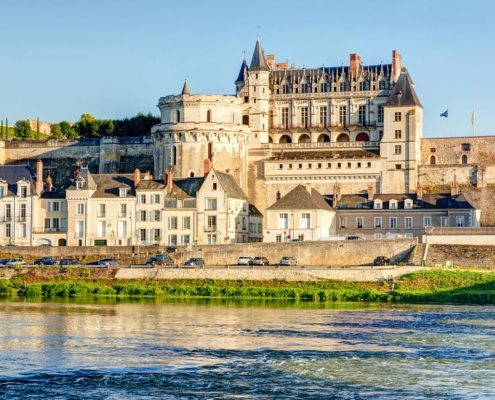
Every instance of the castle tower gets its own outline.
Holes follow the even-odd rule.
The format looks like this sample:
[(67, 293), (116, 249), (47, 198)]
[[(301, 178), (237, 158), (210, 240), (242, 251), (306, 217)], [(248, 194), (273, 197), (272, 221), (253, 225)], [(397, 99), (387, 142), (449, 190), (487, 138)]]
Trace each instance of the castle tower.
[(250, 147), (258, 147), (262, 143), (268, 143), (269, 117), (269, 110), (270, 88), (269, 84), (270, 72), (270, 68), (265, 57), (264, 53), (259, 38), (256, 43), (249, 69), (248, 82), (248, 104), (249, 124), (252, 133), (250, 143)]
[(402, 67), (396, 83), (384, 107), (384, 132), (380, 144), (380, 152), (382, 175), (382, 181), (381, 193), (413, 193), (417, 186), (418, 167), (421, 160), (420, 149), (423, 121), (423, 108), (415, 92), (413, 82), (405, 67)]
[(152, 138), (154, 145), (154, 173), (157, 178), (163, 176), (163, 171), (171, 168), (174, 172), (174, 177), (182, 178), (203, 176), (204, 163), (205, 159), (212, 161), (217, 169), (232, 174), (242, 189), (247, 190), (247, 174), (248, 160), (247, 151), (250, 131), (248, 125), (243, 125), (241, 115), (242, 99), (234, 96), (191, 94), (188, 83), (185, 81), (181, 95), (172, 95), (160, 98), (158, 106), (161, 113), (161, 123), (152, 128)]

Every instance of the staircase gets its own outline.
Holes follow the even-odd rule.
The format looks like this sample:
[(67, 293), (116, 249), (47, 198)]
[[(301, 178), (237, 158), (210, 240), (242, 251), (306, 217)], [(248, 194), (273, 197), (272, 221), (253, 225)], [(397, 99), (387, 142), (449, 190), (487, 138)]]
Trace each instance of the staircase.
[(414, 265), (420, 266), (423, 265), (423, 261), (426, 261), (425, 258), (426, 253), (427, 249), (427, 245), (425, 244), (418, 243), (414, 248), (410, 257), (409, 258), (409, 264)]

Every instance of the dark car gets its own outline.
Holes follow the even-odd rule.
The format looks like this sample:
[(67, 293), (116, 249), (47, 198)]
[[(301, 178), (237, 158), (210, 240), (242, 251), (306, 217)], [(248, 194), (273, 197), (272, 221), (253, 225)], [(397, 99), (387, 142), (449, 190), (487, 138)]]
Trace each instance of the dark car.
[(390, 264), (390, 259), (384, 256), (379, 256), (375, 258), (373, 264), (375, 266), (384, 266)]
[(102, 266), (108, 267), (113, 266), (118, 266), (118, 261), (114, 258), (104, 258), (106, 259), (102, 259), (97, 262), (97, 265)]
[(60, 262), (56, 259), (52, 257), (42, 257), (44, 258), (35, 259), (34, 261), (34, 265), (58, 265), (59, 263)]
[(77, 258), (71, 257), (73, 258), (64, 258), (60, 259), (60, 265), (79, 265), (80, 263), (80, 262)]
[(146, 265), (174, 265), (174, 261), (173, 260), (170, 256), (166, 255), (160, 255), (160, 257), (156, 256), (152, 257), (146, 261)]
[(184, 266), (189, 267), (204, 267), (205, 265), (205, 263), (203, 258), (189, 258), (184, 264)]
[(263, 266), (267, 266), (270, 264), (268, 259), (265, 257), (254, 257), (252, 260), (252, 265)]
[(173, 253), (177, 252), (177, 248), (175, 247), (170, 246), (168, 247), (164, 250), (168, 253)]

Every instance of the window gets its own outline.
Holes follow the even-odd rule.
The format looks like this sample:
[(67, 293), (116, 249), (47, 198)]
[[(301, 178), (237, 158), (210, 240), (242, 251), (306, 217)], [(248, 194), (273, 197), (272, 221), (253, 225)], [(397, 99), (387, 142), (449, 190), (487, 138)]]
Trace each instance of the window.
[(173, 217), (169, 217), (169, 221), (168, 225), (169, 229), (174, 230), (178, 228), (178, 218), (175, 216), (171, 216)]
[(423, 219), (423, 226), (426, 227), (432, 226), (432, 220), (431, 216), (425, 216)]
[(83, 203), (78, 203), (76, 207), (76, 214), (79, 215), (83, 215), (84, 213), (85, 208)]
[(309, 229), (311, 228), (310, 213), (302, 213), (301, 216), (300, 225), (300, 229)]
[(456, 226), (459, 227), (464, 227), (464, 220), (465, 220), (464, 216), (456, 216)]
[(5, 236), (9, 238), (11, 237), (11, 225), (9, 222), (7, 225), (6, 223), (5, 232)]
[(304, 235), (303, 234), (299, 234), (297, 239), (299, 240), (297, 241), (304, 241)]
[(372, 165), (371, 162), (368, 162), (367, 164), (367, 168), (371, 168)]
[(20, 216), (21, 220), (25, 220), (26, 218), (26, 204), (21, 204), (20, 207)]
[(209, 198), (211, 199), (206, 199), (206, 209), (211, 210), (216, 210), (217, 208), (217, 199), (215, 198)]
[(119, 217), (126, 217), (127, 215), (127, 204), (121, 202), (119, 212)]
[(322, 106), (321, 108), (320, 106), (320, 125), (321, 127), (325, 127), (327, 124), (327, 110), (328, 110), (326, 106)]
[(288, 169), (292, 169), (292, 163), (289, 163), (288, 165)]
[(413, 200), (411, 199), (405, 199), (404, 204), (404, 208), (407, 209), (412, 209), (413, 207)]
[(207, 244), (216, 244), (217, 242), (217, 235), (215, 234), (208, 234), (207, 237)]
[(440, 217), (440, 223), (442, 227), (448, 227), (449, 225), (448, 221), (448, 217)]
[(340, 228), (344, 228), (343, 229), (347, 228), (347, 217), (339, 217), (339, 224)]
[(106, 235), (106, 222), (104, 221), (98, 221), (97, 224), (97, 236), (100, 237), (105, 237)]
[(364, 225), (363, 218), (364, 217), (357, 217), (356, 220), (356, 228), (359, 229), (363, 229), (363, 223)]
[(191, 220), (190, 216), (184, 216), (182, 220), (182, 228), (185, 229), (190, 229), (191, 227)]
[(359, 90), (362, 91), (366, 90), (366, 82), (364, 81), (360, 81), (359, 84)]
[(26, 238), (27, 236), (27, 225), (25, 224), (21, 224), (21, 236), (22, 238)]
[(461, 144), (461, 151), (465, 151), (467, 152), (471, 151), (471, 147), (470, 143), (465, 143)]
[(211, 215), (207, 217), (207, 227), (211, 229), (216, 229), (216, 225), (217, 219), (216, 221), (216, 216), (211, 216)]
[(152, 202), (154, 204), (159, 204), (161, 203), (160, 194), (155, 194), (151, 196)]
[(153, 235), (154, 241), (159, 242), (160, 242), (161, 238), (161, 229), (157, 228), (156, 227), (153, 231)]
[(341, 168), (341, 163), (339, 163), (341, 162), (337, 163), (337, 168)]
[(462, 155), (461, 159), (461, 163), (465, 165), (466, 164), (468, 163), (468, 156), (464, 154), (465, 155)]
[(394, 119), (395, 122), (400, 122), (401, 120), (401, 112), (395, 112)]
[(146, 196), (145, 194), (141, 194), (140, 197), (140, 203), (142, 204), (146, 204)]
[(154, 210), (152, 213), (153, 217), (153, 221), (156, 221), (157, 222), (161, 220), (161, 211), (159, 210)]
[(366, 106), (364, 105), (360, 105), (358, 111), (359, 124), (361, 125), (365, 125), (366, 123)]
[(211, 110), (207, 110), (207, 122), (212, 122), (212, 112)]
[(262, 223), (258, 223), (258, 233), (261, 234), (262, 232)]
[(391, 199), (389, 203), (389, 208), (392, 209), (397, 209), (398, 207), (398, 205), (397, 200), (393, 199)]
[(394, 152), (395, 155), (401, 155), (402, 151), (402, 146), (400, 145), (395, 145)]
[(182, 236), (182, 243), (185, 245), (189, 244), (191, 242), (190, 237), (190, 235), (188, 234), (186, 234)]
[(288, 128), (289, 126), (289, 108), (282, 108), (282, 125), (284, 128)]
[(282, 239), (282, 236), (280, 235), (276, 235), (276, 241), (277, 243), (281, 243)]
[(436, 159), (435, 155), (431, 155), (430, 158), (430, 165), (436, 165)]
[(302, 164), (300, 164), (302, 163), (298, 164), (298, 168), (301, 169), (302, 169)]
[(384, 121), (384, 106), (382, 105), (378, 105), (378, 123), (383, 123)]
[(83, 188), (83, 182), (81, 181), (76, 181), (76, 189), (79, 190)]
[(402, 131), (400, 130), (395, 130), (395, 139), (401, 139), (402, 137)]
[(127, 189), (125, 188), (119, 188), (119, 197), (126, 197), (127, 193)]
[(331, 168), (331, 163), (327, 163), (327, 168)]
[(405, 229), (409, 229), (413, 228), (413, 218), (411, 217), (405, 217), (404, 221), (404, 225)]
[(180, 110), (176, 110), (176, 121), (177, 123), (180, 122)]
[(123, 238), (127, 236), (127, 221), (118, 221), (117, 234), (117, 235), (119, 238)]
[(361, 168), (361, 162), (358, 162), (357, 164), (357, 168)]
[(310, 169), (312, 168), (312, 164), (310, 163), (308, 163), (307, 168)]
[(343, 105), (345, 106), (339, 106), (339, 124), (345, 126), (347, 119), (347, 106)]
[(147, 220), (146, 216), (146, 212), (145, 210), (141, 210), (140, 213), (140, 221), (144, 221), (143, 222)]
[(3, 185), (1, 186), (0, 187), (0, 198), (3, 198), (5, 194), (5, 189)]
[[(217, 190), (217, 184), (218, 183), (214, 182), (212, 184), (212, 190)], [(280, 170), (282, 167), (281, 165)]]
[(26, 198), (27, 196), (27, 188), (26, 186), (22, 186), (20, 192), (20, 197), (22, 198)]
[(309, 124), (308, 107), (301, 107), (301, 127), (303, 127), (307, 128)]
[(374, 209), (382, 209), (382, 204), (383, 204), (381, 199), (375, 199), (374, 202)]
[(146, 241), (147, 234), (145, 233), (147, 232), (146, 229), (140, 229), (139, 232), (139, 236), (140, 240), (144, 242), (145, 241)]
[(286, 213), (279, 213), (278, 226), (279, 229), (288, 229), (288, 214)]
[(396, 229), (397, 227), (397, 217), (390, 217), (389, 220), (389, 227), (392, 229)]
[(100, 218), (105, 217), (106, 212), (106, 208), (105, 204), (99, 204), (97, 216), (98, 217)]
[(430, 148), (430, 153), (435, 153), (436, 152), (436, 148)]
[(397, 170), (401, 170), (402, 168), (401, 164), (395, 164), (395, 169)]
[(382, 226), (382, 217), (375, 217), (374, 220), (374, 228), (381, 228)]

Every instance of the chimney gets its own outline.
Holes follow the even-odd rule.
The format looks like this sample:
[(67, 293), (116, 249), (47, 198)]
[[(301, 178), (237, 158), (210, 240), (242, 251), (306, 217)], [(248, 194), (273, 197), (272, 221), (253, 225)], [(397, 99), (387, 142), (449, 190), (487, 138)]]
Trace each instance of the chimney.
[(373, 201), (374, 200), (374, 196), (375, 192), (373, 184), (370, 183), (368, 186), (367, 191), (367, 197), (369, 201)]
[(170, 168), (165, 172), (166, 188), (166, 193), (169, 194), (172, 192), (173, 184), (173, 172), (172, 168)]
[(270, 69), (273, 69), (276, 64), (275, 61), (275, 55), (266, 55), (266, 58), (265, 56), (268, 65)]
[(333, 207), (336, 208), (337, 208), (340, 202), (341, 198), (341, 188), (339, 183), (335, 181), (334, 186), (334, 198)]
[(46, 179), (46, 190), (47, 192), (51, 192), (53, 190), (52, 179), (50, 175), (48, 175)]
[(153, 175), (151, 174), (149, 170), (145, 172), (143, 180), (151, 180), (153, 179)]
[(399, 77), (401, 71), (402, 65), (402, 58), (401, 53), (397, 50), (393, 50), (392, 53), (392, 76), (395, 83)]
[(418, 200), (421, 200), (423, 196), (423, 190), (422, 186), (418, 181), (417, 185), (416, 194)]
[(451, 189), (450, 194), (453, 198), (453, 196), (457, 196), (459, 194), (459, 190), (456, 179), (456, 175), (455, 174), (451, 183)]
[(140, 181), (141, 176), (140, 171), (140, 170), (136, 168), (134, 171), (134, 186), (136, 189)]
[(40, 160), (37, 161), (36, 172), (36, 193), (40, 196), (43, 191), (43, 162)]
[(350, 64), (349, 62), (350, 68), (350, 74), (354, 76), (356, 76), (358, 72), (358, 69), (361, 64), (361, 58), (358, 54), (354, 53), (351, 53), (350, 56)]
[(210, 159), (205, 159), (204, 162), (204, 176), (206, 177), (212, 168), (213, 167), (212, 162)]

